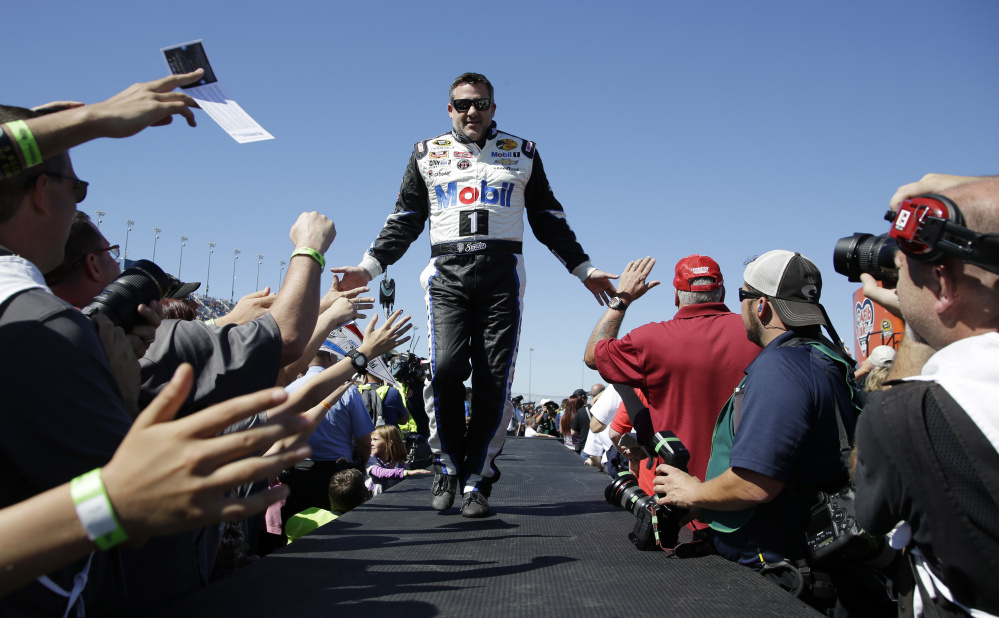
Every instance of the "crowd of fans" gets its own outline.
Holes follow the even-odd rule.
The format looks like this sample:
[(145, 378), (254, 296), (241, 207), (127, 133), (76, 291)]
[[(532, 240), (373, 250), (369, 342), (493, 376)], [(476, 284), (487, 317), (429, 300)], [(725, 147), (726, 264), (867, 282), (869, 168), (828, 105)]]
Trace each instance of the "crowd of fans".
[[(65, 104), (55, 114), (0, 106), (0, 327), (5, 377), (17, 385), (0, 420), (0, 558), (0, 614), (144, 613), (326, 523), (422, 469), (410, 436), (426, 432), (420, 384), (401, 384), (398, 390), (365, 374), (367, 361), (407, 341), (408, 320), (396, 312), (380, 326), (372, 318), (360, 348), (345, 357), (325, 345), (327, 333), (373, 307), (367, 288), (319, 290), (325, 253), (337, 235), (333, 222), (317, 212), (301, 213), (288, 231), (293, 250), (281, 292), (259, 291), (232, 303), (194, 296), (189, 284), (171, 279), (162, 299), (90, 301), (118, 277), (117, 250), (77, 208), (88, 186), (76, 176), (67, 150), (96, 137), (127, 137), (179, 114), (193, 126), (192, 100), (174, 88), (199, 80), (201, 71), (138, 85), (96, 105)], [(999, 599), (993, 583), (999, 539), (996, 482), (999, 426), (992, 403), (999, 338), (999, 180), (931, 175), (901, 188), (893, 201), (897, 292), (862, 274), (865, 295), (906, 320), (907, 331), (897, 350), (876, 348), (859, 368), (843, 348), (820, 302), (822, 277), (816, 264), (798, 253), (774, 249), (748, 262), (730, 312), (724, 279), (715, 260), (699, 254), (683, 258), (674, 267), (676, 317), (619, 335), (627, 308), (656, 286), (651, 257), (627, 263), (609, 306), (586, 343), (584, 361), (608, 382), (556, 401), (513, 402), (508, 435), (558, 440), (582, 461), (613, 476), (630, 469), (641, 489), (667, 507), (690, 511), (692, 534), (709, 550), (751, 568), (823, 611), (933, 613), (999, 615)], [(864, 528), (849, 531), (879, 552), (836, 553), (844, 527), (822, 528), (817, 496)], [(691, 459), (679, 468), (659, 456), (680, 440)], [(59, 375), (66, 400), (48, 395), (51, 374)], [(654, 467), (636, 465), (649, 456), (658, 459)]]
[[(331, 360), (305, 384), (288, 392), (283, 388), (305, 373), (333, 328), (364, 316), (374, 299), (360, 296), (368, 289), (339, 290), (337, 280), (325, 294), (319, 289), (325, 254), (337, 234), (333, 222), (317, 212), (303, 213), (290, 223), (291, 258), (281, 292), (249, 294), (232, 308), (214, 299), (196, 299), (193, 286), (150, 268), (142, 281), (119, 282), (118, 250), (76, 206), (86, 198), (87, 183), (76, 178), (68, 149), (97, 137), (125, 137), (181, 114), (193, 126), (192, 99), (175, 88), (199, 79), (201, 71), (136, 85), (103, 103), (48, 105), (48, 112), (0, 106), (0, 278), (4, 376), (15, 388), (0, 420), (0, 521), (3, 531), (0, 611), (3, 615), (144, 614), (233, 570), (249, 552), (266, 552), (264, 510), (291, 495), (278, 478), (331, 442), (327, 439), (345, 395), (358, 391), (348, 380), (366, 369), (347, 358)], [(408, 340), (409, 319), (396, 312), (379, 325), (373, 318), (356, 353), (373, 359)], [(363, 495), (366, 464), (376, 452), (352, 451), (345, 467), (360, 475)], [(341, 511), (352, 506), (347, 499), (331, 504), (332, 486), (326, 476), (320, 508)], [(44, 378), (58, 375), (64, 397), (54, 396)], [(288, 533), (279, 517), (280, 539)], [(200, 309), (208, 320), (194, 319)]]

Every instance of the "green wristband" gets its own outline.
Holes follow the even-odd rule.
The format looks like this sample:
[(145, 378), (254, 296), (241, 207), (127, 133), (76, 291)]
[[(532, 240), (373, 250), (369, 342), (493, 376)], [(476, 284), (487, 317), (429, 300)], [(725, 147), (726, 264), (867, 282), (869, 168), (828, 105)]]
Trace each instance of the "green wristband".
[(25, 167), (31, 167), (42, 163), (43, 159), (32, 132), (24, 120), (16, 120), (5, 124), (13, 134), (15, 139), (20, 147), (25, 163)]
[(108, 496), (101, 478), (101, 467), (71, 480), (71, 494), (78, 517), (89, 539), (95, 542), (100, 549), (107, 550), (129, 539), (128, 535), (121, 526)]
[(325, 260), (322, 254), (312, 248), (302, 247), (302, 248), (295, 249), (291, 255), (292, 258), (298, 255), (305, 255), (314, 258), (319, 264), (321, 269), (325, 269)]

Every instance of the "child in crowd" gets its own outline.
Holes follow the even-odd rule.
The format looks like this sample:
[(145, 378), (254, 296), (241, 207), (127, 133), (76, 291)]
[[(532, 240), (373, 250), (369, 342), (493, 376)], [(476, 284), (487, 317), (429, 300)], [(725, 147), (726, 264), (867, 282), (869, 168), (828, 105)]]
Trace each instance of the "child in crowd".
[(363, 503), (367, 499), (368, 493), (363, 472), (356, 468), (347, 468), (334, 473), (330, 480), (329, 487), (330, 511), (316, 508), (309, 508), (291, 517), (286, 524), (285, 529), (289, 543), (326, 524)]
[(367, 464), (369, 478), (367, 482), (368, 488), (374, 495), (378, 495), (382, 491), (396, 484), (402, 479), (409, 475), (416, 474), (431, 474), (427, 469), (407, 470), (405, 466), (406, 451), (403, 444), (403, 438), (400, 430), (395, 425), (383, 425), (375, 428), (371, 435), (371, 454)]

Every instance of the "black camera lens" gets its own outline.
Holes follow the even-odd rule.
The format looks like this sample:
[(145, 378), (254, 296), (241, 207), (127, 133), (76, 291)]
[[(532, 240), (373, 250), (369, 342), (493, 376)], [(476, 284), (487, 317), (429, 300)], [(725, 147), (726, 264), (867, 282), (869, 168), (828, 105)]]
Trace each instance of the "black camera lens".
[(639, 516), (640, 512), (655, 504), (655, 499), (646, 494), (639, 486), (637, 477), (630, 473), (621, 473), (619, 477), (605, 488), (605, 499), (610, 504), (631, 511), (635, 516)]
[(121, 274), (83, 309), (84, 315), (90, 316), (98, 314), (107, 316), (116, 326), (120, 326), (127, 331), (131, 330), (139, 320), (138, 309), (139, 304), (149, 304), (155, 300), (160, 300), (170, 288), (169, 276), (153, 262), (146, 260), (139, 260)]
[(867, 272), (888, 287), (896, 287), (898, 274), (894, 259), (898, 249), (895, 240), (886, 235), (876, 235), (856, 232), (853, 236), (839, 239), (835, 245), (833, 259), (835, 271), (846, 276), (850, 282), (861, 282), (860, 275)]

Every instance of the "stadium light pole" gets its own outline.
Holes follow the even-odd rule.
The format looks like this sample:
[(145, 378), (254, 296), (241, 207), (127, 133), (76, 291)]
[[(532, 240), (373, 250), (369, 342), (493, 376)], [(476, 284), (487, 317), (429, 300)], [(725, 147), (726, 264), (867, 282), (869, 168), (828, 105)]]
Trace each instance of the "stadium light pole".
[(280, 289), (282, 284), (283, 270), (286, 264), (286, 261), (282, 260), (278, 263), (280, 264), (279, 271), (279, 279), (278, 292)]
[(187, 236), (181, 234), (180, 239), (180, 256), (178, 268), (177, 277), (179, 279), (181, 278), (182, 262), (183, 249), (188, 238)]
[(533, 361), (533, 356), (534, 348), (530, 347), (529, 350), (529, 388), (528, 401), (531, 402), (533, 401), (532, 390), (532, 383)]
[(237, 247), (234, 251), (233, 271), (230, 303), (234, 302), (234, 286), (236, 277), (235, 275), (236, 263), (237, 258), (238, 260), (238, 255), (242, 252)]
[(95, 213), (98, 217), (97, 224), (98, 229), (100, 229), (100, 225), (102, 221), (102, 218), (106, 215), (106, 211), (96, 210)]
[(216, 246), (214, 242), (208, 241), (209, 250), (208, 267), (206, 275), (206, 279), (205, 296), (208, 297), (209, 290), (210, 286), (210, 272), (211, 258), (213, 251), (214, 246)]
[(153, 229), (154, 233), (154, 242), (151, 261), (155, 262), (155, 254), (157, 241), (159, 237), (159, 233), (163, 230), (159, 227), (155, 227), (151, 229)]
[(135, 221), (131, 219), (126, 219), (126, 237), (124, 251), (122, 254), (122, 264), (121, 266), (122, 270), (125, 270), (125, 261), (128, 255), (128, 243), (129, 233), (135, 223)]
[(254, 290), (259, 290), (259, 276), (260, 266), (264, 257), (262, 254), (256, 254), (257, 260), (258, 258), (257, 265), (256, 278)]

